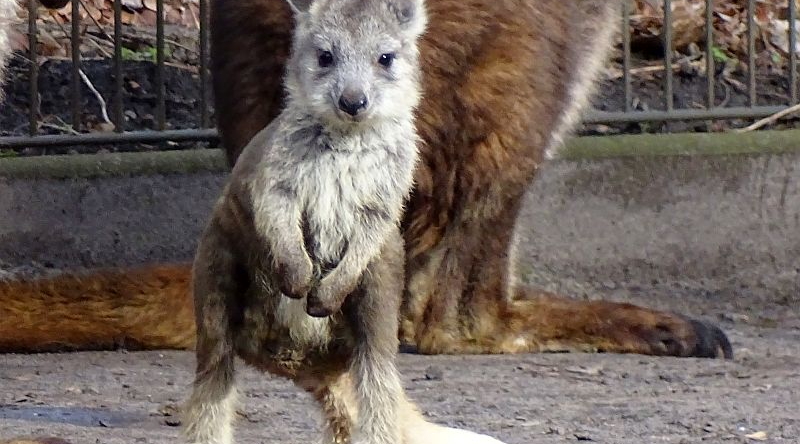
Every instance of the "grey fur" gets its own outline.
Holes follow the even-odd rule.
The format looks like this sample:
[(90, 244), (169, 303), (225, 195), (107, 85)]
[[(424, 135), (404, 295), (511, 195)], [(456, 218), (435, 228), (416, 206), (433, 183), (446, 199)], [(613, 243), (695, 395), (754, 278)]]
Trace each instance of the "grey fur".
[[(286, 74), (287, 105), (280, 115), (250, 141), (238, 160), (198, 246), (193, 269), (193, 282), (197, 327), (197, 364), (194, 388), (186, 410), (186, 434), (192, 443), (231, 444), (234, 401), (234, 355), (258, 368), (293, 379), (299, 385), (317, 395), (330, 424), (325, 438), (335, 442), (352, 439), (355, 443), (396, 444), (402, 441), (399, 407), (405, 397), (395, 365), (399, 303), (403, 286), (404, 247), (398, 226), (404, 202), (412, 186), (418, 143), (413, 114), (420, 98), (417, 40), (426, 27), (423, 0), (315, 0), (306, 8), (298, 2), (292, 4), (297, 21), (292, 53)], [(369, 106), (355, 117), (341, 111), (337, 100), (346, 88), (358, 88), (369, 97)], [(330, 50), (335, 60), (331, 66), (322, 67), (318, 54)], [(386, 52), (396, 55), (388, 68), (377, 61)], [(333, 381), (352, 380), (350, 389), (337, 389)]]

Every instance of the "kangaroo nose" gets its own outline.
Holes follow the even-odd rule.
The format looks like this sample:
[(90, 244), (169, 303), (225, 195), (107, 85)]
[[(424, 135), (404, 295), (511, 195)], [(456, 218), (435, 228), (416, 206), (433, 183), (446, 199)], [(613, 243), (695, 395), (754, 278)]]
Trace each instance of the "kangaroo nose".
[(341, 110), (352, 116), (355, 116), (367, 108), (368, 101), (366, 96), (362, 91), (345, 90), (340, 97), (338, 105)]

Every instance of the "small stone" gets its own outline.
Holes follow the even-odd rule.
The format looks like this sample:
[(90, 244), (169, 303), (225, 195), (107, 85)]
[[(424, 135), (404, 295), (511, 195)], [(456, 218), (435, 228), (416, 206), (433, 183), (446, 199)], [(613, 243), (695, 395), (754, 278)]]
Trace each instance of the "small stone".
[(443, 379), (443, 372), (440, 367), (430, 366), (425, 370), (425, 379), (431, 381), (439, 381)]
[(613, 290), (617, 288), (617, 284), (613, 281), (609, 280), (607, 280), (602, 283), (602, 284), (604, 288)]
[(578, 366), (569, 367), (565, 368), (566, 372), (585, 375), (593, 376), (602, 375), (602, 367), (597, 366), (589, 367)]

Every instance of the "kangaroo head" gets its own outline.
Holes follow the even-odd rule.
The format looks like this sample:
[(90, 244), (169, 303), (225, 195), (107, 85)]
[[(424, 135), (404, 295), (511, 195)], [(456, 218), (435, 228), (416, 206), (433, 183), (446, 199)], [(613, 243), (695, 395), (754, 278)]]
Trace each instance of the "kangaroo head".
[(290, 99), (307, 109), (314, 115), (332, 123), (349, 125), (373, 119), (392, 119), (405, 116), (417, 105), (420, 94), (417, 40), (425, 30), (427, 19), (422, 0), (287, 0), (294, 12), (296, 23), (291, 55), (287, 65), (286, 86)]

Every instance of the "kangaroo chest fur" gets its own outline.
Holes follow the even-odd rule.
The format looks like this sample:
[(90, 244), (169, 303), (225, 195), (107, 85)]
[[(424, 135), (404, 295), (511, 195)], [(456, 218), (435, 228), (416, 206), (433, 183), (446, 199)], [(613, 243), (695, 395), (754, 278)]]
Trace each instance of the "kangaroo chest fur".
[[(317, 280), (336, 266), (348, 248), (353, 235), (366, 228), (377, 215), (399, 220), (403, 201), (411, 186), (416, 159), (416, 138), (412, 122), (399, 122), (344, 132), (333, 132), (318, 124), (298, 126), (290, 124), (304, 119), (278, 118), (271, 124), (273, 134), (261, 149), (260, 156), (246, 150), (238, 165), (251, 170), (248, 181), (259, 185), (252, 188), (250, 201), (257, 202), (261, 193), (285, 193), (295, 199), (300, 209), (305, 245), (314, 266)], [(251, 283), (246, 299), (237, 341), (240, 354), (252, 363), (277, 373), (294, 377), (299, 369), (312, 372), (322, 362), (330, 370), (332, 361), (345, 363), (355, 339), (341, 312), (325, 318), (310, 317), (305, 311), (305, 301), (287, 298), (279, 292), (268, 261), (259, 258), (255, 264), (257, 277)], [(249, 257), (262, 257), (268, 246), (254, 242), (247, 242), (251, 249)], [(261, 210), (281, 212), (283, 208), (267, 208)], [(256, 232), (248, 239), (259, 239)]]
[(347, 248), (349, 239), (371, 221), (371, 216), (379, 213), (390, 217), (400, 212), (403, 198), (407, 195), (413, 175), (414, 153), (409, 145), (415, 141), (415, 134), (409, 121), (356, 130), (331, 132), (320, 125), (314, 125), (287, 133), (285, 144), (289, 146), (288, 150), (279, 150), (281, 158), (269, 160), (264, 174), (273, 175), (280, 186), (297, 196), (301, 208), (306, 247), (315, 265), (322, 273), (336, 265)]
[[(303, 222), (307, 250), (315, 264), (324, 270), (335, 266), (348, 246), (348, 240), (368, 219), (362, 217), (366, 211), (390, 211), (384, 202), (386, 192), (392, 188), (398, 165), (392, 158), (394, 154), (385, 148), (375, 148), (358, 153), (334, 150), (326, 150), (304, 162), (299, 162), (294, 171), (289, 173), (294, 180), (302, 200)], [(350, 141), (356, 143), (367, 141)]]

